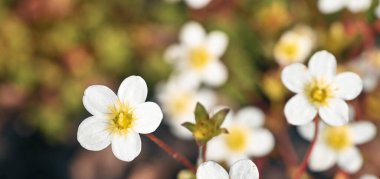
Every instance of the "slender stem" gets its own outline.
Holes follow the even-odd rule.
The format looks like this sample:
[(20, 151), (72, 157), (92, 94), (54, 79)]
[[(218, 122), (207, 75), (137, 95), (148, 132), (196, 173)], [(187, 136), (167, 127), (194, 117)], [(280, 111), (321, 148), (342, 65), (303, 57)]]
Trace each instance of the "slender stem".
[(202, 164), (204, 162), (206, 162), (206, 158), (207, 144), (200, 144), (202, 145), (198, 145), (199, 149), (199, 156), (201, 160)]
[(177, 152), (164, 142), (155, 136), (156, 135), (150, 134), (146, 134), (146, 135), (149, 139), (155, 143), (162, 149), (167, 153), (173, 158), (186, 167), (194, 173), (196, 172), (196, 168), (193, 165), (188, 159), (181, 154)]
[(301, 179), (301, 178), (307, 167), (307, 164), (310, 157), (313, 149), (315, 145), (318, 135), (318, 131), (319, 126), (318, 125), (319, 121), (318, 117), (313, 121), (315, 122), (315, 126), (314, 135), (310, 145), (300, 166), (298, 171), (297, 172), (295, 176), (295, 179)]

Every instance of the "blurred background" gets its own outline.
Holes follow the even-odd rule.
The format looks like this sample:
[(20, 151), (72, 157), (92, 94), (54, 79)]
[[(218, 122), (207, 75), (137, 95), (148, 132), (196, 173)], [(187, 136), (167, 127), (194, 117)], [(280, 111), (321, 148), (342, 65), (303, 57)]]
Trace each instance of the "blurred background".
[[(128, 163), (117, 160), (109, 148), (98, 152), (87, 151), (78, 144), (76, 134), (80, 122), (90, 115), (83, 106), (82, 101), (83, 92), (91, 84), (103, 84), (116, 91), (122, 80), (130, 75), (140, 75), (146, 80), (149, 88), (148, 100), (156, 101), (155, 88), (157, 84), (168, 79), (174, 69), (164, 58), (164, 52), (168, 46), (178, 42), (178, 35), (182, 26), (190, 20), (200, 22), (207, 31), (218, 30), (225, 32), (230, 37), (227, 49), (221, 60), (226, 66), (229, 73), (227, 83), (213, 89), (218, 95), (220, 103), (236, 109), (243, 106), (254, 105), (262, 109), (267, 115), (266, 125), (274, 134), (277, 140), (276, 147), (268, 156), (254, 159), (261, 169), (262, 178), (287, 178), (286, 161), (298, 161), (294, 158), (284, 159), (282, 153), (286, 153), (289, 147), (281, 141), (287, 141), (294, 146), (298, 158), (302, 158), (309, 143), (300, 137), (293, 126), (287, 124), (282, 111), (285, 102), (292, 94), (282, 86), (279, 74), (282, 64), (277, 62), (273, 50), (282, 35), (300, 24), (308, 27), (313, 31), (314, 47), (312, 51), (323, 49), (329, 50), (337, 57), (340, 69), (357, 71), (363, 78), (370, 75), (370, 87), (356, 100), (351, 103), (355, 110), (357, 120), (368, 120), (380, 126), (380, 89), (377, 84), (380, 70), (380, 53), (379, 46), (380, 21), (376, 15), (378, 1), (373, 1), (369, 8), (361, 12), (352, 12), (345, 8), (330, 14), (321, 13), (317, 6), (317, 0), (213, 0), (201, 9), (194, 9), (186, 5), (184, 1), (174, 2), (159, 0), (4, 0), (0, 1), (0, 178), (8, 179), (29, 178), (103, 178), (158, 179), (175, 178), (182, 166), (168, 156), (142, 135), (142, 151), (138, 158)], [(370, 173), (380, 176), (380, 158), (380, 141), (378, 135), (376, 139), (360, 147), (365, 163), (359, 173), (351, 177), (356, 178), (365, 173)], [(194, 141), (182, 140), (171, 134), (168, 124), (162, 123), (155, 134), (174, 148), (187, 156), (195, 163), (197, 155), (197, 147)], [(332, 178), (332, 170), (320, 173), (312, 173), (313, 178)]]

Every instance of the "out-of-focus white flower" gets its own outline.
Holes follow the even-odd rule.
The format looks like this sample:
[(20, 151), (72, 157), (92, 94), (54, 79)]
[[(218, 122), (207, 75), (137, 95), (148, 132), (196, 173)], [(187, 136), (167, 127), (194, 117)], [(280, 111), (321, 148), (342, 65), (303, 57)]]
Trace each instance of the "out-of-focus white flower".
[(259, 173), (257, 167), (252, 161), (247, 159), (243, 159), (238, 161), (232, 165), (228, 174), (226, 170), (217, 163), (212, 161), (209, 161), (201, 164), (198, 168), (196, 174), (197, 179), (258, 179), (259, 177)]
[[(346, 125), (337, 127), (330, 126), (320, 123), (319, 128), (320, 131), (318, 136), (309, 161), (309, 166), (311, 170), (316, 171), (322, 171), (326, 170), (330, 168), (336, 163), (340, 168), (349, 173), (355, 173), (362, 167), (363, 159), (359, 150), (356, 146), (367, 142), (374, 138), (376, 134), (377, 129), (372, 123), (365, 121), (361, 121), (357, 122), (350, 123)], [(302, 137), (310, 141), (313, 138), (315, 125), (314, 122), (297, 128)]]
[(203, 82), (209, 85), (218, 86), (224, 83), (227, 79), (228, 72), (224, 64), (220, 61), (220, 57), (224, 54), (228, 43), (228, 38), (226, 34), (220, 31), (214, 31), (208, 34), (205, 31), (199, 23), (195, 22), (190, 22), (185, 24), (180, 33), (180, 44), (170, 46), (165, 53), (165, 58), (176, 67), (177, 72), (184, 76), (188, 76), (188, 80), (194, 81)]
[(325, 14), (328, 14), (337, 12), (344, 8), (346, 8), (350, 11), (355, 13), (365, 11), (369, 8), (372, 2), (372, 0), (319, 0), (318, 3), (318, 7), (321, 12)]
[(260, 109), (253, 107), (246, 107), (237, 112), (237, 113), (234, 117), (232, 113), (228, 114), (222, 126), (228, 130), (228, 134), (223, 134), (214, 138), (208, 142), (207, 147), (207, 157), (212, 160), (220, 161), (225, 160), (230, 164), (240, 159), (248, 158), (251, 156), (259, 157), (267, 154), (273, 149), (274, 145), (274, 137), (270, 131), (262, 127), (265, 121), (265, 117), (263, 113)]
[(304, 62), (307, 57), (310, 53), (314, 45), (315, 41), (315, 35), (313, 31), (307, 26), (299, 25), (292, 30), (284, 33), (274, 48), (274, 56), (277, 62), (281, 65), (287, 65), (291, 63), (300, 62), (300, 63)]
[(343, 100), (351, 100), (358, 96), (362, 90), (362, 80), (357, 74), (350, 72), (341, 73), (336, 75), (336, 66), (337, 66), (335, 57), (327, 51), (321, 51), (314, 54), (311, 58), (308, 64), (308, 68), (299, 63), (292, 64), (285, 67), (282, 72), (282, 81), (289, 90), (297, 94), (288, 101), (284, 110), (287, 121), (291, 124), (296, 125), (303, 125), (312, 121), (317, 114), (329, 125), (337, 126), (346, 124), (349, 120), (349, 112), (347, 103)]
[[(210, 0), (184, 0), (185, 2), (190, 8), (195, 9), (200, 9), (205, 7), (212, 1)], [(172, 3), (180, 1), (181, 0), (164, 0), (171, 3)]]
[(363, 87), (364, 91), (369, 92), (373, 91), (376, 87), (377, 87), (380, 75), (380, 50), (375, 48), (374, 49), (370, 49), (365, 51), (359, 58), (353, 61), (349, 64), (351, 68), (361, 76), (363, 80)]
[(196, 86), (187, 84), (187, 80), (178, 76), (176, 77), (172, 77), (167, 83), (160, 86), (157, 91), (157, 96), (159, 101), (166, 116), (164, 121), (169, 125), (173, 134), (182, 139), (192, 139), (192, 135), (190, 131), (183, 127), (181, 124), (185, 122), (191, 122), (195, 121), (194, 111), (197, 102), (202, 103), (208, 110), (214, 105), (216, 100), (216, 96), (213, 91), (205, 89), (198, 90)]
[(359, 179), (380, 179), (376, 176), (371, 174), (366, 174), (362, 175)]
[(380, 3), (376, 6), (375, 11), (375, 15), (378, 17), (376, 18), (380, 18)]
[(82, 121), (78, 128), (77, 139), (81, 145), (88, 150), (97, 151), (104, 149), (111, 144), (114, 155), (119, 159), (125, 161), (130, 161), (137, 157), (141, 150), (141, 142), (139, 133), (144, 134), (151, 133), (157, 129), (162, 120), (163, 116), (161, 109), (156, 103), (150, 102), (145, 102), (148, 90), (144, 79), (138, 76), (130, 76), (123, 81), (119, 87), (117, 96), (109, 87), (101, 85), (94, 85), (87, 88), (84, 93), (83, 100), (84, 107), (93, 115)]

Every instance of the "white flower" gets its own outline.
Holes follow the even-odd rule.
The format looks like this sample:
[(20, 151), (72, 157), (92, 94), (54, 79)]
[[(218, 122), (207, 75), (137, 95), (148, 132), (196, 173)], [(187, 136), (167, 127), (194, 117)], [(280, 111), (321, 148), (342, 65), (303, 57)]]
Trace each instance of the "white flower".
[(302, 125), (311, 122), (318, 113), (322, 120), (326, 122), (327, 124), (336, 126), (346, 124), (349, 118), (348, 104), (343, 100), (351, 100), (358, 96), (362, 90), (362, 81), (360, 77), (354, 73), (350, 72), (341, 73), (336, 75), (336, 66), (337, 66), (335, 57), (327, 51), (321, 51), (314, 54), (311, 58), (308, 64), (309, 69), (299, 62), (285, 67), (282, 72), (282, 81), (289, 90), (297, 94), (288, 101), (284, 110), (287, 121), (291, 124), (296, 125)]
[(365, 174), (363, 175), (358, 179), (379, 179), (377, 176), (369, 174)]
[(198, 90), (196, 86), (192, 85), (189, 85), (188, 80), (180, 77), (174, 77), (169, 80), (166, 84), (162, 84), (157, 90), (157, 94), (159, 102), (166, 116), (165, 121), (169, 126), (174, 135), (182, 139), (193, 139), (191, 132), (184, 128), (181, 124), (185, 122), (194, 122), (195, 120), (194, 112), (197, 101), (198, 102), (202, 103), (206, 108), (210, 109), (215, 103), (216, 99), (216, 95), (210, 90), (204, 89)]
[(192, 81), (194, 80), (199, 82), (203, 82), (209, 85), (218, 86), (224, 83), (227, 78), (227, 70), (223, 63), (220, 60), (220, 58), (226, 50), (228, 39), (225, 33), (218, 31), (214, 31), (207, 35), (205, 31), (199, 23), (194, 22), (190, 22), (185, 24), (180, 33), (180, 44), (174, 45), (169, 47), (165, 54), (165, 58), (170, 62), (174, 64), (178, 73), (189, 77), (188, 79)]
[(218, 161), (225, 160), (230, 164), (240, 159), (248, 158), (251, 156), (260, 157), (265, 155), (269, 153), (274, 147), (274, 137), (270, 131), (262, 127), (265, 121), (265, 117), (262, 111), (257, 108), (253, 107), (246, 107), (242, 109), (234, 116), (230, 113), (227, 116), (222, 126), (228, 130), (228, 134), (223, 134), (214, 138), (208, 142), (207, 149), (207, 158)]
[(277, 62), (281, 65), (287, 65), (291, 63), (298, 62), (304, 62), (307, 57), (310, 53), (314, 45), (315, 38), (314, 34), (310, 28), (306, 26), (298, 26), (290, 31), (286, 32), (282, 35), (280, 39), (277, 43), (274, 48), (274, 56)]
[(198, 168), (196, 174), (197, 179), (257, 179), (259, 178), (259, 174), (258, 170), (256, 166), (251, 160), (245, 159), (244, 160), (240, 160), (233, 164), (228, 174), (226, 170), (217, 163), (212, 161), (209, 161), (201, 164)]
[(94, 85), (87, 88), (84, 93), (83, 100), (84, 107), (93, 115), (82, 121), (78, 128), (77, 139), (82, 146), (88, 150), (97, 151), (104, 149), (111, 144), (114, 155), (119, 159), (125, 161), (130, 161), (137, 157), (141, 150), (141, 142), (139, 133), (144, 134), (150, 133), (156, 130), (161, 122), (163, 115), (161, 109), (156, 103), (150, 102), (145, 102), (148, 90), (144, 79), (138, 76), (130, 76), (123, 81), (119, 87), (117, 96), (111, 89), (102, 85)]
[[(184, 0), (185, 2), (190, 8), (195, 9), (200, 9), (205, 7), (212, 1), (210, 0)], [(180, 1), (178, 0), (166, 0), (166, 1), (171, 3)]]
[[(376, 127), (372, 123), (365, 121), (360, 122), (354, 122), (347, 125), (336, 127), (326, 125), (320, 122), (319, 129), (319, 133), (309, 161), (309, 166), (311, 170), (316, 171), (324, 171), (332, 167), (336, 163), (343, 170), (349, 173), (355, 173), (362, 167), (363, 159), (359, 150), (356, 146), (367, 142), (374, 138), (376, 134)], [(299, 126), (298, 130), (302, 137), (310, 141), (313, 138), (315, 125), (313, 122), (304, 126)]]
[(375, 11), (375, 15), (378, 17), (376, 18), (380, 18), (380, 3), (376, 6)]
[(321, 12), (327, 14), (334, 13), (344, 8), (348, 8), (348, 10), (355, 13), (365, 11), (369, 8), (372, 2), (372, 0), (319, 0), (318, 3), (318, 7)]

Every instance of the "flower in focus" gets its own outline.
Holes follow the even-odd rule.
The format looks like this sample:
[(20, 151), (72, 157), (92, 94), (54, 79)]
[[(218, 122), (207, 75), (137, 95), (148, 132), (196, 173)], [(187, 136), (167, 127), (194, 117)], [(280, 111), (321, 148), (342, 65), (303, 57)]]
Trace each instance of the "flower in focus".
[(304, 62), (307, 57), (310, 53), (314, 45), (315, 38), (313, 32), (309, 27), (305, 26), (297, 26), (296, 28), (283, 34), (278, 42), (274, 48), (274, 56), (277, 62), (281, 65), (286, 65), (297, 62)]
[(209, 109), (215, 104), (216, 99), (216, 95), (211, 90), (203, 89), (198, 90), (196, 87), (187, 83), (188, 81), (180, 77), (174, 77), (169, 80), (166, 84), (163, 84), (158, 88), (157, 93), (158, 100), (164, 112), (167, 116), (165, 119), (165, 121), (170, 127), (173, 134), (182, 139), (192, 139), (192, 135), (190, 131), (180, 125), (185, 122), (194, 122), (195, 120), (194, 111), (196, 104), (198, 101), (205, 105), (206, 108)]
[(321, 12), (325, 14), (328, 14), (337, 12), (344, 8), (346, 8), (350, 11), (354, 13), (365, 11), (369, 8), (372, 2), (372, 0), (319, 0), (318, 3), (318, 7)]
[(83, 148), (93, 151), (99, 151), (112, 144), (112, 151), (117, 158), (124, 161), (130, 161), (137, 157), (141, 150), (141, 141), (139, 133), (144, 134), (150, 133), (156, 130), (161, 122), (163, 115), (161, 109), (156, 103), (150, 102), (145, 102), (148, 90), (144, 79), (138, 76), (130, 76), (123, 81), (119, 87), (117, 95), (108, 87), (101, 85), (94, 85), (87, 88), (84, 93), (83, 100), (84, 107), (93, 115), (82, 121), (78, 128), (77, 139)]
[(187, 79), (191, 81), (203, 82), (209, 85), (216, 86), (222, 85), (227, 79), (227, 70), (224, 64), (220, 61), (220, 57), (224, 54), (228, 43), (228, 38), (225, 33), (218, 31), (214, 31), (207, 35), (205, 31), (199, 23), (194, 22), (190, 22), (185, 24), (180, 33), (180, 44), (170, 46), (165, 54), (165, 58), (176, 67), (177, 72), (188, 77)]
[(232, 165), (228, 174), (226, 170), (216, 162), (210, 161), (203, 163), (199, 166), (197, 171), (196, 174), (197, 179), (258, 179), (259, 177), (259, 173), (257, 167), (252, 161), (247, 159), (243, 159), (238, 161)]
[(218, 160), (216, 161), (226, 160), (230, 164), (240, 159), (248, 158), (251, 156), (259, 157), (263, 156), (267, 154), (273, 149), (274, 145), (274, 137), (270, 131), (262, 127), (265, 121), (265, 117), (263, 113), (260, 109), (253, 107), (246, 107), (236, 112), (238, 113), (234, 116), (230, 113), (227, 117), (222, 127), (226, 128), (228, 130), (228, 134), (223, 134), (219, 136), (208, 142), (207, 149), (207, 157), (212, 160)]
[[(377, 131), (375, 125), (369, 122), (365, 121), (355, 122), (342, 126), (335, 127), (326, 125), (320, 122), (319, 129), (320, 131), (317, 137), (316, 143), (310, 157), (309, 164), (310, 169), (314, 171), (324, 171), (332, 167), (336, 163), (343, 170), (349, 173), (355, 173), (362, 167), (363, 159), (359, 150), (356, 146), (367, 142), (371, 140), (375, 137)], [(315, 123), (311, 123), (297, 128), (302, 137), (310, 141), (312, 140), (314, 133)]]
[(330, 125), (337, 126), (346, 124), (349, 119), (349, 110), (347, 103), (343, 100), (351, 100), (358, 96), (362, 90), (363, 87), (361, 78), (357, 74), (350, 72), (341, 73), (336, 75), (336, 68), (337, 64), (335, 57), (327, 51), (321, 51), (314, 54), (311, 58), (308, 64), (308, 68), (299, 63), (292, 64), (285, 67), (282, 72), (282, 81), (289, 90), (297, 94), (288, 101), (284, 110), (287, 121), (291, 124), (296, 125), (302, 125), (311, 122), (318, 113), (322, 120)]

